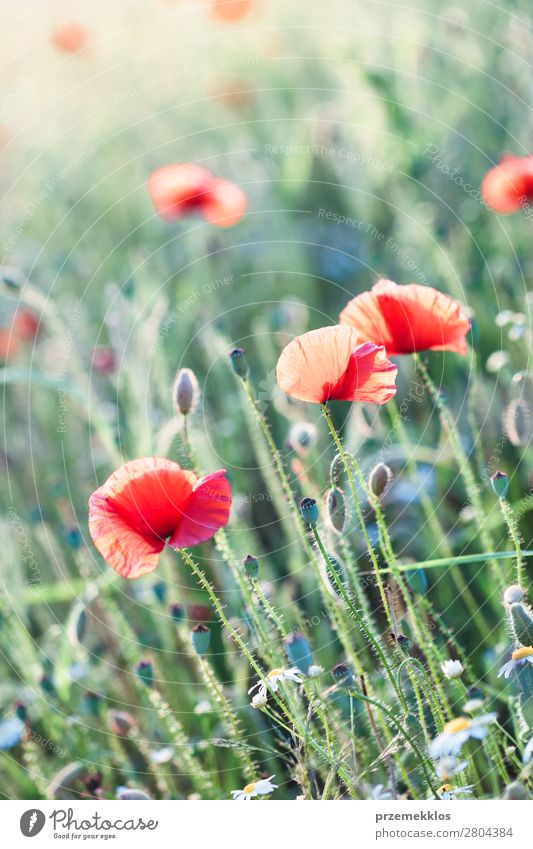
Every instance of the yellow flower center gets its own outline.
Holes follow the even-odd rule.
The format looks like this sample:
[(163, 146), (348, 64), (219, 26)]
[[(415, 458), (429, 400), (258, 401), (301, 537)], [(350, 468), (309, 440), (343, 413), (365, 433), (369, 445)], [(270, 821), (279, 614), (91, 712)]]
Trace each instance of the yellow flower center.
[(275, 677), (280, 677), (283, 673), (283, 669), (279, 668), (278, 668), (271, 670), (267, 675), (267, 679), (270, 680)]
[(441, 794), (452, 791), (452, 785), (450, 784), (444, 784), (439, 788), (438, 793)]
[(471, 720), (464, 717), (459, 717), (454, 719), (447, 723), (444, 727), (444, 733), (449, 734), (455, 734), (464, 730), (468, 728), (471, 724)]
[(244, 787), (242, 792), (246, 794), (250, 793), (255, 789), (257, 782), (252, 782)]
[(512, 660), (519, 660), (533, 655), (533, 647), (522, 647), (512, 652)]

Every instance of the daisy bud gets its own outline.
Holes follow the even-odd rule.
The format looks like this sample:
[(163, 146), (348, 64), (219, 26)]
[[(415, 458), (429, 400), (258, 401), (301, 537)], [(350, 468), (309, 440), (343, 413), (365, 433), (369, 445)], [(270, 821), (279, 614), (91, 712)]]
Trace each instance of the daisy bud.
[(378, 463), (370, 472), (368, 480), (368, 485), (371, 492), (376, 498), (380, 498), (384, 496), (392, 484), (393, 478), (393, 473), (389, 466), (383, 463)]
[(324, 672), (324, 668), (319, 665), (312, 664), (309, 668), (307, 674), (309, 678), (316, 678), (320, 676)]
[(344, 529), (346, 521), (346, 502), (344, 494), (340, 488), (333, 487), (328, 490), (326, 497), (326, 507), (329, 524), (337, 533), (341, 534)]
[(508, 476), (505, 472), (497, 471), (491, 478), (492, 487), (497, 497), (501, 499), (505, 498), (508, 488)]
[(151, 662), (147, 660), (141, 660), (135, 665), (134, 670), (136, 675), (147, 687), (152, 688), (154, 685), (154, 675), (153, 666)]
[(197, 404), (200, 392), (198, 381), (193, 371), (188, 368), (183, 368), (177, 371), (174, 383), (173, 392), (174, 406), (176, 413), (180, 413), (183, 415), (187, 415), (193, 412)]
[(503, 600), (505, 605), (510, 605), (522, 601), (525, 594), (524, 589), (517, 585), (511, 585), (504, 591)]
[(246, 575), (251, 579), (255, 579), (258, 577), (259, 567), (259, 562), (257, 558), (250, 554), (248, 554), (243, 561), (243, 565)]
[(253, 696), (251, 703), (251, 707), (255, 709), (259, 709), (267, 705), (267, 696), (262, 693), (258, 693)]
[(338, 683), (348, 687), (352, 685), (353, 681), (353, 674), (351, 669), (347, 665), (343, 663), (338, 663), (332, 670), (332, 676)]
[(452, 679), (460, 678), (464, 671), (464, 668), (462, 664), (459, 660), (448, 660), (441, 664), (441, 668), (443, 673), (447, 678)]
[(192, 631), (191, 636), (193, 647), (198, 656), (203, 656), (208, 652), (211, 639), (211, 632), (209, 628), (200, 623)]
[(302, 500), (299, 505), (301, 516), (306, 523), (314, 527), (317, 524), (319, 515), (317, 503), (315, 499), (307, 497)]
[(248, 366), (245, 355), (244, 349), (240, 348), (235, 348), (230, 353), (230, 357), (231, 363), (236, 374), (244, 380), (247, 376), (248, 372)]
[(510, 607), (511, 623), (514, 635), (517, 642), (523, 646), (529, 646), (533, 645), (533, 617), (530, 609), (521, 603), (513, 603)]
[(178, 624), (185, 620), (185, 609), (183, 605), (179, 603), (174, 603), (170, 605), (169, 610), (170, 615), (174, 622)]
[(291, 665), (297, 667), (303, 674), (307, 675), (313, 660), (311, 649), (307, 638), (301, 633), (295, 633), (287, 640), (285, 645), (288, 658), (289, 658)]
[(506, 787), (503, 794), (503, 798), (507, 800), (530, 800), (530, 795), (523, 784), (519, 782), (513, 782)]

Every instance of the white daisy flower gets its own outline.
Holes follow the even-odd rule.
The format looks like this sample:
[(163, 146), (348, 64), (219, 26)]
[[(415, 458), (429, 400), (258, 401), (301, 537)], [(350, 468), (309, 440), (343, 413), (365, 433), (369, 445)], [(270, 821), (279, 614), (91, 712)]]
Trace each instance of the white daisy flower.
[(511, 660), (504, 664), (499, 670), (498, 677), (504, 676), (506, 680), (515, 669), (526, 664), (533, 664), (533, 647), (529, 646), (530, 647), (522, 647), (512, 652)]
[(524, 750), (523, 755), (523, 763), (528, 765), (533, 755), (533, 736), (529, 741)]
[(463, 674), (464, 668), (462, 664), (459, 660), (448, 660), (441, 664), (442, 671), (445, 677), (451, 679), (459, 678)]
[(234, 800), (249, 800), (253, 797), (259, 795), (268, 795), (279, 786), (274, 784), (271, 781), (276, 776), (272, 775), (268, 779), (264, 779), (248, 784), (241, 790), (234, 790), (230, 792)]
[(455, 757), (445, 757), (438, 761), (436, 765), (436, 772), (438, 777), (442, 782), (446, 782), (451, 778), (460, 773), (468, 766), (467, 761), (458, 762)]
[(272, 669), (267, 675), (265, 681), (258, 682), (249, 689), (248, 693), (250, 694), (257, 689), (258, 694), (266, 698), (269, 689), (273, 692), (277, 691), (279, 682), (288, 681), (293, 681), (297, 683), (302, 683), (300, 670), (296, 667), (291, 667), (290, 669), (278, 668)]
[(462, 747), (470, 738), (477, 739), (482, 739), (486, 736), (487, 730), (485, 726), (496, 721), (497, 713), (489, 713), (470, 719), (462, 716), (452, 720), (445, 725), (443, 730), (431, 743), (429, 747), (429, 753), (432, 758), (436, 759), (448, 756), (454, 756), (458, 755)]
[(476, 713), (481, 710), (484, 704), (484, 699), (478, 698), (474, 698), (467, 700), (463, 707), (463, 711), (467, 713)]
[(459, 787), (454, 787), (450, 784), (443, 784), (437, 791), (438, 795), (441, 800), (456, 800), (458, 795), (472, 795), (472, 790), (475, 785), (470, 785)]
[(385, 786), (382, 784), (375, 785), (377, 786), (367, 788), (368, 795), (368, 799), (377, 801), (384, 800), (388, 800), (392, 798), (392, 794), (391, 791), (385, 789)]

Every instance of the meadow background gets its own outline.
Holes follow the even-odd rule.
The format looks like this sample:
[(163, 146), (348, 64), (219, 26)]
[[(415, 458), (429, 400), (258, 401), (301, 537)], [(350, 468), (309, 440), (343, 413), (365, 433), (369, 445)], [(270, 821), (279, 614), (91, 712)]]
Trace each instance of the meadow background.
[[(70, 2), (1, 3), (2, 67), (0, 100), (1, 334), (9, 336), (17, 310), (26, 309), (39, 321), (39, 330), (6, 357), (2, 377), (1, 486), (0, 707), (5, 735), (0, 740), (0, 791), (5, 798), (116, 798), (122, 786), (159, 797), (222, 797), (262, 775), (277, 775), (276, 798), (368, 798), (379, 783), (389, 787), (391, 757), (399, 762), (396, 795), (426, 794), (409, 752), (387, 720), (378, 734), (364, 704), (354, 707), (342, 690), (329, 695), (332, 667), (358, 658), (380, 698), (390, 698), (380, 670), (353, 620), (346, 618), (342, 640), (316, 575), (301, 555), (272, 459), (227, 355), (236, 345), (245, 348), (253, 387), (298, 496), (324, 497), (333, 450), (318, 409), (290, 401), (276, 388), (275, 365), (281, 349), (298, 333), (335, 322), (348, 299), (369, 288), (380, 277), (435, 286), (466, 306), (473, 325), (468, 356), (431, 354), (430, 371), (454, 416), (480, 488), (494, 551), (513, 550), (489, 477), (504, 469), (524, 548), (532, 548), (530, 321), (533, 218), (525, 211), (505, 218), (487, 209), (478, 194), (482, 177), (503, 152), (530, 153), (533, 38), (530, 3), (395, 3), (334, 0), (327, 4), (257, 0), (242, 19), (224, 22), (214, 17), (208, 1)], [(332, 749), (325, 763), (272, 718), (250, 708), (247, 691), (257, 678), (185, 563), (166, 552), (156, 573), (135, 582), (120, 581), (98, 556), (87, 531), (87, 497), (125, 459), (155, 455), (188, 462), (172, 400), (173, 375), (182, 367), (193, 368), (202, 390), (199, 405), (189, 424), (189, 440), (202, 471), (227, 467), (235, 501), (223, 544), (206, 543), (195, 551), (230, 619), (264, 666), (264, 648), (254, 615), (281, 657), (287, 649), (284, 635), (242, 575), (241, 561), (249, 551), (260, 559), (259, 592), (274, 606), (287, 633), (304, 633), (316, 664), (324, 668), (311, 697), (331, 716)], [(484, 551), (446, 432), (414, 366), (406, 360), (400, 371), (398, 397), (406, 429), (400, 439), (383, 409), (332, 404), (335, 422), (366, 473), (381, 459), (395, 472), (385, 509), (396, 554), (403, 564)], [(495, 798), (524, 777), (518, 762), (525, 737), (514, 712), (516, 689), (496, 676), (511, 643), (500, 589), (513, 581), (512, 560), (487, 560), (426, 569), (411, 586), (411, 603), (440, 652), (462, 657), (489, 710), (496, 710), (508, 738), (472, 754), (477, 798)], [(243, 188), (249, 203), (244, 220), (226, 231), (194, 218), (166, 224), (154, 214), (145, 185), (151, 170), (171, 162), (197, 162)], [(63, 54), (49, 42), (52, 29), (67, 18), (81, 21), (90, 33), (90, 45), (80, 54)], [(325, 528), (329, 546), (365, 574), (371, 567), (356, 529), (344, 540)], [(378, 593), (371, 580), (361, 588), (386, 652), (394, 655)], [(303, 420), (317, 428), (311, 448), (298, 451), (288, 437), (292, 425)], [(212, 629), (208, 660), (197, 658), (189, 634), (198, 621)], [(437, 732), (424, 682), (421, 687), (421, 741)], [(140, 659), (151, 659), (159, 686), (148, 692), (133, 670)], [(441, 541), (422, 511), (423, 492), (447, 534)], [(417, 637), (400, 598), (397, 603), (398, 632)], [(351, 793), (335, 766), (349, 762)], [(12, 742), (14, 716), (23, 717), (24, 728)], [(450, 687), (451, 708), (466, 696)], [(247, 757), (258, 763), (251, 776)]]

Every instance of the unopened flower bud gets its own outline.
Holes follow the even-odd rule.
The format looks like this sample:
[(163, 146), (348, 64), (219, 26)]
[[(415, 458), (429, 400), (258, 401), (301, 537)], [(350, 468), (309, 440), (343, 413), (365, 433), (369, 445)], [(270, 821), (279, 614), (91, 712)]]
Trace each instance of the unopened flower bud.
[(346, 500), (343, 491), (334, 485), (328, 491), (326, 495), (326, 507), (328, 520), (333, 530), (341, 535), (345, 527), (347, 511), (346, 504)]
[(211, 639), (211, 632), (209, 628), (200, 623), (192, 631), (191, 636), (193, 647), (198, 656), (203, 656), (208, 652)]
[(348, 687), (352, 685), (353, 681), (353, 674), (351, 669), (347, 665), (343, 663), (338, 663), (332, 670), (332, 675), (337, 682), (343, 685)]
[(300, 422), (293, 425), (289, 433), (288, 442), (290, 447), (298, 453), (305, 454), (316, 441), (317, 429), (314, 424), (306, 422)]
[(187, 415), (195, 411), (200, 392), (198, 381), (193, 371), (188, 368), (181, 368), (177, 373), (175, 378), (173, 392), (174, 406), (176, 413), (180, 413), (183, 415)]
[(248, 554), (243, 561), (243, 565), (246, 575), (251, 579), (255, 579), (258, 577), (259, 567), (259, 562), (257, 558), (250, 554)]
[(110, 710), (108, 714), (108, 724), (111, 731), (118, 736), (127, 736), (130, 732), (136, 728), (137, 724), (135, 718), (127, 712), (115, 710)]
[(503, 499), (507, 493), (509, 480), (507, 474), (498, 470), (494, 475), (491, 476), (491, 481), (492, 487), (494, 491), (498, 498)]
[(317, 503), (315, 499), (307, 497), (302, 500), (299, 505), (302, 518), (308, 524), (312, 526), (316, 526), (319, 516)]
[(309, 668), (307, 674), (309, 678), (316, 678), (320, 676), (324, 672), (324, 668), (320, 665), (312, 664)]
[(167, 589), (165, 581), (157, 581), (152, 585), (152, 590), (157, 601), (162, 604), (165, 602), (166, 598)]
[(154, 686), (154, 675), (153, 666), (151, 662), (147, 660), (141, 660), (135, 665), (134, 670), (137, 676), (146, 686), (150, 688)]
[(287, 639), (286, 644), (287, 655), (290, 661), (291, 665), (296, 667), (303, 673), (307, 675), (313, 660), (311, 649), (308, 641), (304, 634), (300, 633), (296, 633)]
[(185, 618), (185, 608), (182, 604), (178, 603), (172, 603), (169, 608), (169, 612), (172, 619), (177, 623), (181, 623)]
[(243, 379), (247, 378), (248, 370), (248, 366), (245, 355), (244, 349), (240, 348), (235, 348), (230, 353), (230, 357), (231, 363), (236, 374)]
[(26, 722), (28, 715), (28, 711), (26, 703), (22, 701), (17, 701), (14, 706), (15, 712), (16, 717), (22, 722)]
[(504, 604), (509, 605), (522, 601), (524, 597), (525, 593), (524, 589), (517, 585), (511, 585), (504, 591), (503, 598)]
[(389, 466), (383, 463), (378, 463), (370, 472), (368, 480), (368, 485), (371, 492), (376, 498), (380, 498), (384, 496), (392, 484), (393, 478), (393, 473)]
[(255, 709), (259, 709), (267, 705), (267, 696), (262, 693), (258, 693), (253, 696), (251, 703), (251, 707)]

